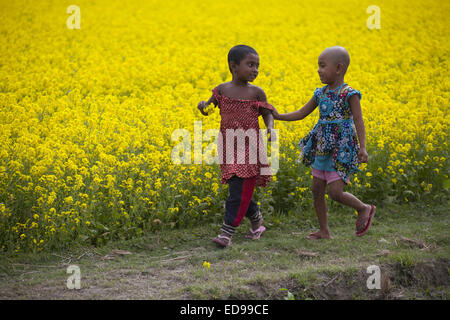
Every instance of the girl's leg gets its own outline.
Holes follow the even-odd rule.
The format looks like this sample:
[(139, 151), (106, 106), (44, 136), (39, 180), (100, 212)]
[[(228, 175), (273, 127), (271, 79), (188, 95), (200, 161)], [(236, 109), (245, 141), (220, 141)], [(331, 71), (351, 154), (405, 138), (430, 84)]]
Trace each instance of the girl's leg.
[(319, 231), (312, 233), (307, 236), (307, 239), (316, 239), (327, 238), (332, 239), (332, 235), (331, 237), (328, 226), (328, 221), (327, 208), (325, 196), (326, 188), (326, 181), (318, 178), (314, 176), (313, 179), (312, 189), (314, 201), (314, 206), (319, 222), (319, 227), (320, 227)]
[(245, 179), (234, 176), (228, 180), (229, 188), (229, 196), (226, 201), (225, 206), (226, 211), (224, 221), (222, 225), (222, 236), (226, 236), (231, 238), (234, 234), (236, 229), (240, 224), (248, 209), (252, 197), (256, 182), (256, 178), (249, 178)]
[(249, 205), (246, 215), (246, 216), (250, 221), (252, 230), (257, 230), (262, 224), (262, 213), (261, 215), (260, 209), (256, 201), (252, 198)]
[(354, 209), (358, 212), (357, 226), (357, 230), (362, 230), (368, 221), (371, 208), (371, 206), (364, 203), (358, 199), (358, 198), (351, 194), (343, 191), (345, 185), (344, 180), (340, 179), (329, 183), (329, 187), (328, 192), (331, 198), (336, 201), (340, 203), (348, 206)]

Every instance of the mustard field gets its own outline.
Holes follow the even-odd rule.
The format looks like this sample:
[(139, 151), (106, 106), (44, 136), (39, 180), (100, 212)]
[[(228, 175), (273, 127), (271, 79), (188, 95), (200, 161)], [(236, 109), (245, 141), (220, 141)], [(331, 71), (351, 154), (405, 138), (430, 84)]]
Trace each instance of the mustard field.
[[(239, 43), (254, 47), (260, 56), (259, 77), (253, 82), (265, 91), (269, 102), (281, 112), (299, 110), (312, 96), (315, 88), (323, 86), (317, 74), (317, 57), (327, 47), (340, 44), (349, 51), (351, 60), (345, 81), (360, 92), (369, 160), (352, 179), (348, 189), (364, 201), (381, 205), (416, 201), (448, 203), (449, 171), (448, 151), (449, 123), (449, 27), (450, 1), (388, 1), (265, 1), (177, 1), (10, 1), (0, 0), (0, 243), (2, 250), (33, 251), (68, 246), (73, 243), (102, 244), (111, 239), (132, 238), (160, 228), (172, 228), (210, 221), (222, 222), (227, 186), (220, 184), (220, 170), (218, 164), (179, 164), (172, 161), (172, 149), (181, 141), (171, 137), (176, 129), (186, 129), (194, 144), (194, 123), (201, 120), (201, 132), (221, 126), (219, 110), (204, 118), (197, 109), (198, 102), (210, 98), (213, 87), (232, 78), (227, 63), (228, 50)], [(275, 213), (295, 213), (301, 219), (303, 209), (312, 210), (311, 171), (297, 162), (300, 152), (296, 144), (312, 129), (318, 118), (318, 109), (304, 120), (293, 122), (275, 122), (279, 140), (279, 169), (267, 188), (259, 188), (255, 195), (265, 216)], [(371, 4), (380, 7), (379, 29), (368, 27), (371, 14), (365, 11)], [(70, 4), (79, 7), (79, 16), (66, 11)], [(68, 27), (70, 23), (78, 24), (79, 28)], [(203, 140), (204, 149), (211, 142)]]

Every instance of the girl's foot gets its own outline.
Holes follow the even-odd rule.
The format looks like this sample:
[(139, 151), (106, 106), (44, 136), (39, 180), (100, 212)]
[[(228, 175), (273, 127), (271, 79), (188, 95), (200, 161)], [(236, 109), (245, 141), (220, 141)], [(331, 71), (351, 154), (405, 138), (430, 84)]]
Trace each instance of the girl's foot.
[(329, 232), (324, 232), (320, 230), (319, 231), (311, 233), (307, 236), (306, 237), (307, 240), (311, 240), (326, 239), (333, 239)]
[(255, 230), (259, 229), (262, 225), (264, 221), (261, 217), (261, 219), (257, 221), (252, 221), (251, 224), (251, 230)]
[(223, 233), (212, 239), (213, 242), (219, 245), (224, 248), (230, 246), (231, 244), (231, 237)]
[(375, 212), (376, 208), (374, 205), (366, 205), (365, 209), (360, 212), (358, 212), (358, 217), (356, 221), (356, 231), (355, 236), (360, 236), (366, 233), (370, 226), (372, 221), (373, 216)]
[(245, 238), (249, 239), (253, 239), (255, 240), (259, 239), (262, 234), (263, 234), (266, 229), (264, 226), (260, 225), (256, 230), (253, 230), (251, 227), (250, 230), (246, 235), (245, 233)]

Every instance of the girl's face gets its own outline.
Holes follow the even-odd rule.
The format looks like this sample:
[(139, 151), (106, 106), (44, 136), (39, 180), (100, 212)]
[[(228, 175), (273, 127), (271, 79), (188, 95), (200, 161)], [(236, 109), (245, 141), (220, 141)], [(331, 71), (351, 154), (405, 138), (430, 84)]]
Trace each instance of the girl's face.
[(246, 55), (244, 59), (243, 58), (239, 64), (239, 65), (234, 64), (232, 68), (234, 72), (234, 76), (235, 75), (241, 80), (251, 82), (255, 80), (258, 74), (259, 62), (259, 56), (255, 54), (251, 53), (250, 53)]
[(337, 72), (337, 66), (329, 56), (328, 54), (322, 54), (319, 56), (318, 65), (319, 65), (318, 72), (321, 82), (325, 84), (329, 84), (333, 83), (336, 79), (338, 75)]

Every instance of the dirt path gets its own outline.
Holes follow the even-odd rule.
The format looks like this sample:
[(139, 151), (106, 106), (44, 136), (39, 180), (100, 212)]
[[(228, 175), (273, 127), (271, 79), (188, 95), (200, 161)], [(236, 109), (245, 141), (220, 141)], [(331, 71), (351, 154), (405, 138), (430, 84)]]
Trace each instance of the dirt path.
[[(248, 299), (284, 299), (289, 292), (297, 299), (449, 299), (449, 259), (448, 218), (445, 210), (437, 210), (431, 215), (423, 215), (419, 210), (413, 215), (397, 215), (394, 223), (389, 212), (381, 209), (371, 231), (363, 237), (356, 239), (353, 235), (353, 225), (347, 221), (334, 228), (334, 240), (310, 241), (303, 239), (310, 229), (300, 229), (295, 220), (287, 218), (279, 224), (268, 222), (266, 234), (258, 241), (245, 240), (243, 236), (247, 227), (240, 228), (230, 248), (220, 249), (210, 241), (217, 231), (217, 226), (201, 226), (187, 230), (178, 230), (115, 244), (102, 248), (81, 248), (70, 253), (42, 253), (37, 255), (9, 256), (2, 257), (0, 261), (0, 299)], [(369, 289), (366, 282), (372, 273), (368, 273), (368, 266), (378, 266), (380, 271), (380, 289)], [(80, 289), (69, 289), (66, 282), (73, 274), (66, 273), (69, 266), (78, 266), (80, 271)]]

